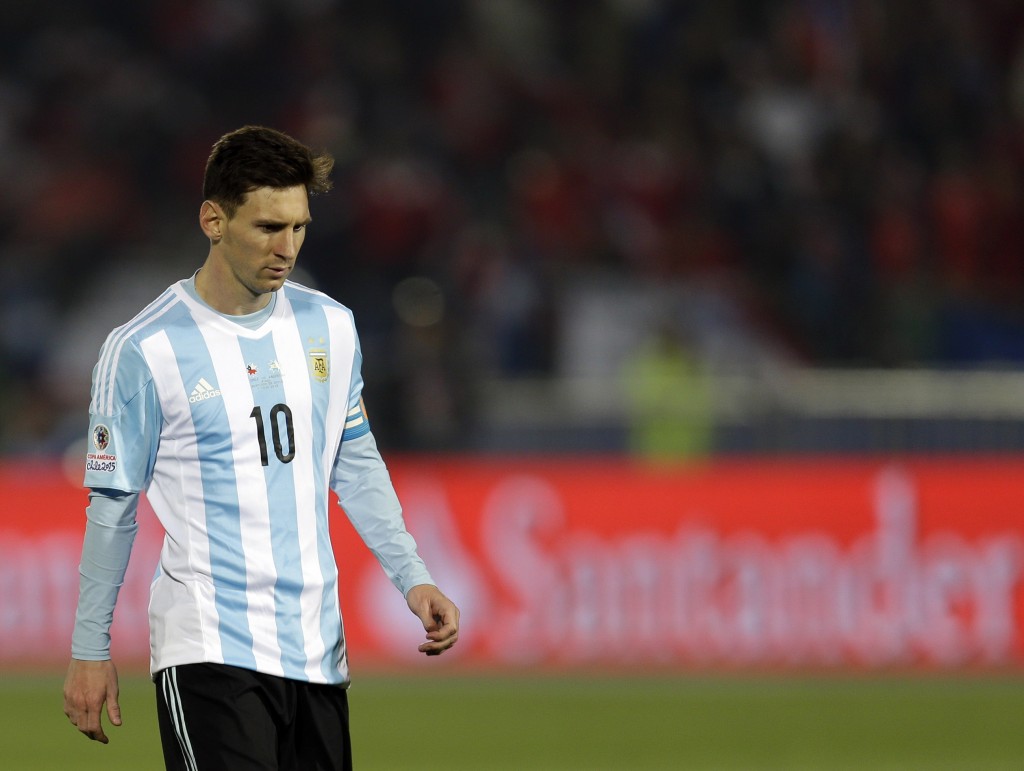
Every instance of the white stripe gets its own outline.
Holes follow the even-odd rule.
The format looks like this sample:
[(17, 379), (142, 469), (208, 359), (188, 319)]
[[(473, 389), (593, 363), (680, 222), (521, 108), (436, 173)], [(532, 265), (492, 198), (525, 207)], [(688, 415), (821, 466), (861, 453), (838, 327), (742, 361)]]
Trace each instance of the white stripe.
[(364, 423), (365, 417), (362, 411), (362, 404), (358, 404), (347, 412), (347, 419), (345, 425), (345, 429), (349, 429), (360, 425)]
[(315, 463), (321, 462), (319, 458), (314, 458), (311, 451), (313, 443), (311, 387), (326, 388), (324, 384), (312, 381), (305, 362), (304, 344), (290, 304), (280, 295), (278, 302), (282, 302), (283, 323), (275, 328), (273, 335), (275, 347), (285, 376), (282, 381), (286, 402), (293, 410), (296, 447), (310, 449), (297, 451), (291, 465), (295, 490), (297, 536), (303, 585), (299, 598), (303, 648), (306, 659), (306, 674), (314, 683), (323, 679), (321, 664), (326, 653), (321, 626), (322, 588), (324, 577), (321, 572), (315, 518), (316, 503), (320, 495), (316, 488)]
[[(173, 294), (169, 288), (130, 321), (113, 331), (106, 342), (97, 367), (97, 384), (93, 407), (95, 412), (102, 415), (112, 415), (114, 408), (114, 404), (117, 366), (123, 345), (136, 331), (156, 320), (176, 304), (172, 300)], [(162, 303), (167, 303), (162, 307), (158, 307)]]
[(176, 677), (176, 668), (172, 667), (162, 673), (162, 682), (165, 701), (170, 715), (176, 737), (184, 759), (189, 771), (198, 771), (198, 765), (193, 751), (185, 722), (184, 710), (181, 700)]
[[(286, 281), (285, 283), (287, 287), (293, 290), (324, 298), (331, 299), (329, 296), (318, 290), (312, 289), (303, 285), (295, 283), (291, 281)], [(285, 296), (285, 292), (279, 292), (279, 298)]]
[(172, 727), (174, 735), (177, 740), (181, 753), (187, 764), (187, 753), (182, 738), (180, 730), (180, 722), (182, 717), (179, 713), (179, 704), (175, 694), (172, 692), (170, 678), (171, 670), (164, 670), (161, 674), (161, 684), (163, 697)]

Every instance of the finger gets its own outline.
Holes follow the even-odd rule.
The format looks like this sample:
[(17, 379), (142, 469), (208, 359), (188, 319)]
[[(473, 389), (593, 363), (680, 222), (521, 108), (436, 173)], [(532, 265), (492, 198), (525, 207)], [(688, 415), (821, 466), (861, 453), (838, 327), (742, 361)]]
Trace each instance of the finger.
[(426, 645), (420, 646), (419, 651), (428, 656), (437, 656), (449, 649), (454, 645), (454, 641), (446, 641), (442, 647), (429, 647)]
[(460, 614), (458, 608), (453, 604), (449, 603), (445, 609), (443, 614), (436, 617), (440, 623), (438, 631), (442, 634), (442, 639), (458, 633), (459, 626)]
[(111, 723), (116, 726), (120, 726), (122, 722), (121, 714), (119, 704), (115, 696), (112, 700), (108, 701), (107, 708), (107, 715)]
[(456, 606), (449, 601), (446, 601), (431, 609), (433, 619), (437, 627), (444, 625), (457, 625), (459, 616), (459, 612)]
[(427, 631), (427, 638), (434, 641), (442, 641), (456, 634), (457, 634), (457, 626), (451, 622)]
[(458, 633), (456, 632), (440, 640), (433, 640), (429, 642), (421, 644), (417, 650), (428, 655), (437, 655), (450, 648), (458, 641)]
[(103, 729), (99, 710), (88, 710), (76, 725), (80, 731), (92, 740), (97, 741), (103, 744), (107, 744), (109, 740)]

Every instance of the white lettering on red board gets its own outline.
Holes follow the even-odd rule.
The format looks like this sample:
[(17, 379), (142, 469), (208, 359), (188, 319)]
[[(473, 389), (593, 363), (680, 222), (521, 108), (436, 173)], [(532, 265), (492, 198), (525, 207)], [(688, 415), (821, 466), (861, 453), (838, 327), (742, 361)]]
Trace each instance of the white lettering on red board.
[(941, 665), (1004, 662), (1012, 656), (1016, 635), (1015, 593), (1021, 580), (1022, 543), (1016, 534), (999, 534), (973, 542), (948, 530), (918, 538), (915, 493), (907, 477), (891, 470), (880, 475), (876, 485), (876, 528), (845, 547), (826, 532), (803, 532), (770, 540), (754, 531), (729, 536), (686, 523), (670, 535), (636, 532), (611, 541), (582, 530), (567, 530), (561, 498), (553, 487), (537, 477), (507, 478), (494, 490), (482, 514), (484, 556), (499, 582), (496, 594), (510, 601), (488, 615), (486, 636), (491, 655), (509, 663), (604, 663), (841, 664), (890, 665), (920, 661)]

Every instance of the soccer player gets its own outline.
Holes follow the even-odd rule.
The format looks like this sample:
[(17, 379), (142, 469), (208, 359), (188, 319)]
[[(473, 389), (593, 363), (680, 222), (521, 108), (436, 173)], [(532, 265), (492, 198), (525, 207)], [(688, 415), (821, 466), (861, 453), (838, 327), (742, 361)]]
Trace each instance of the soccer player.
[(362, 400), (361, 351), (351, 312), (328, 296), (288, 281), (310, 222), (308, 195), (328, 191), (333, 161), (276, 130), (249, 125), (217, 140), (207, 162), (199, 220), (210, 247), (205, 263), (193, 277), (177, 282), (105, 340), (93, 376), (85, 483), (90, 492), (71, 660), (64, 685), (65, 714), (88, 738), (107, 743), (101, 719), (104, 706), (111, 724), (121, 725), (116, 669), (110, 657), (110, 623), (135, 536), (138, 499), (143, 489), (166, 533), (149, 601), (151, 660), (164, 758), (168, 769), (351, 768), (346, 685), (349, 677), (337, 589), (338, 574), (328, 533), (328, 488), (336, 494), (354, 527), (423, 624), (426, 638), (418, 650), (437, 656), (458, 640), (459, 610), (434, 584), (404, 524), (401, 508), (373, 437)]

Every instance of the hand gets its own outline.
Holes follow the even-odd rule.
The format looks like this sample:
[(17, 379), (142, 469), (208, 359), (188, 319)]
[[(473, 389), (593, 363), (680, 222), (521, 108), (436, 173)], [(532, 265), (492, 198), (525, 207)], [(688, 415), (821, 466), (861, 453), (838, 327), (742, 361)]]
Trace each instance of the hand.
[(428, 655), (439, 655), (457, 642), (460, 613), (456, 605), (435, 586), (428, 584), (421, 584), (410, 589), (406, 597), (410, 610), (422, 620), (428, 642), (420, 645), (418, 650)]
[(106, 744), (110, 741), (103, 730), (101, 718), (105, 702), (108, 719), (114, 725), (119, 727), (122, 723), (118, 701), (119, 688), (117, 672), (112, 660), (92, 661), (72, 659), (66, 677), (64, 687), (64, 710), (71, 723), (91, 739)]

